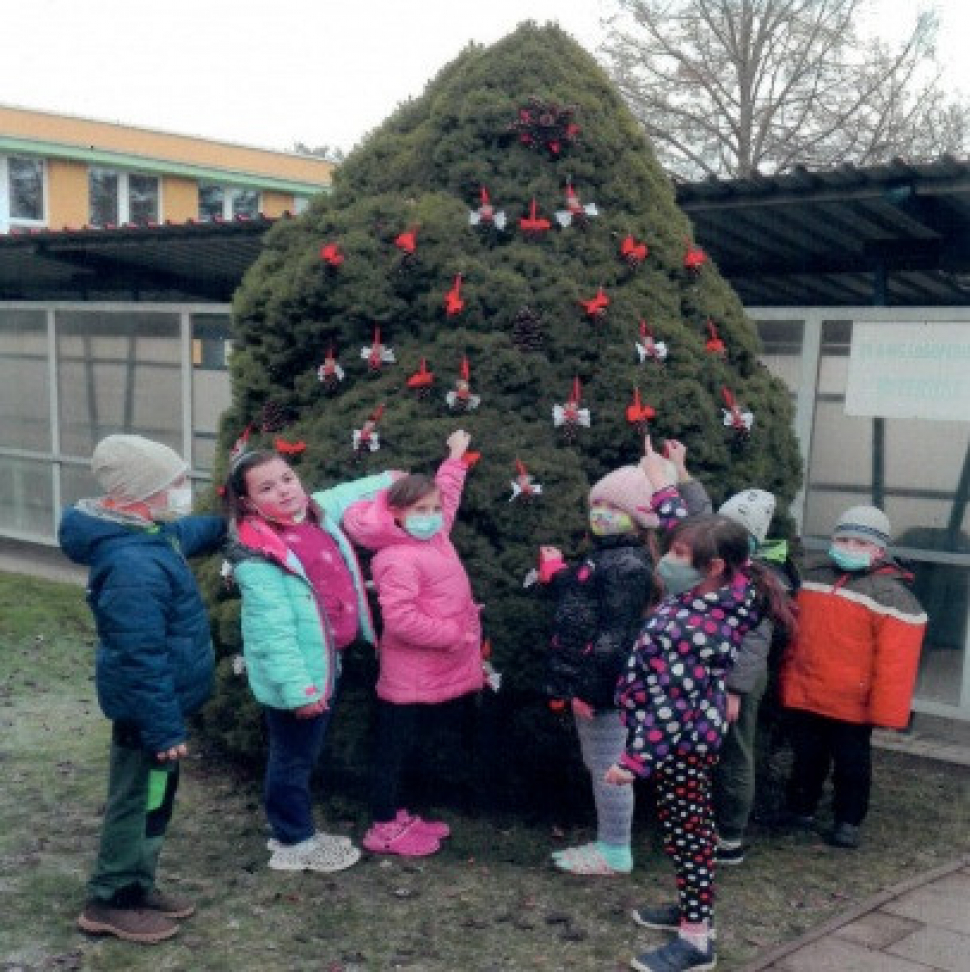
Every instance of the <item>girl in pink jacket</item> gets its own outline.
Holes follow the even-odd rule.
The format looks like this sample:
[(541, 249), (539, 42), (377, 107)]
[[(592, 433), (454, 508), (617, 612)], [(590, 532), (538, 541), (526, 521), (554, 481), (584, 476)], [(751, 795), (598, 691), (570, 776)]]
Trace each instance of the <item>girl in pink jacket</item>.
[(434, 479), (421, 475), (406, 475), (371, 500), (354, 504), (344, 513), (343, 529), (354, 542), (376, 552), (371, 565), (383, 619), (379, 656), (377, 737), (371, 787), (373, 825), (363, 839), (364, 846), (373, 852), (415, 856), (433, 855), (450, 832), (445, 823), (424, 820), (399, 807), (398, 793), (402, 769), (430, 714), (458, 717), (471, 695), (483, 687), (479, 606), (474, 602), (468, 577), (449, 536), (456, 515), (467, 469), (462, 459), (470, 441), (468, 433), (458, 430), (448, 438), (449, 457), (442, 463)]

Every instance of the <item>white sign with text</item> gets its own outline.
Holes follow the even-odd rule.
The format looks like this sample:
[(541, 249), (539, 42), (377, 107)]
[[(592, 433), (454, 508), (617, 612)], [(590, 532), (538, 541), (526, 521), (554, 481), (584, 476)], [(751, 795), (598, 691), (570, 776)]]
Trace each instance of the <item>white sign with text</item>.
[(970, 325), (964, 322), (938, 323), (855, 322), (853, 326), (847, 381), (845, 409), (847, 415), (895, 418), (911, 418), (970, 421)]

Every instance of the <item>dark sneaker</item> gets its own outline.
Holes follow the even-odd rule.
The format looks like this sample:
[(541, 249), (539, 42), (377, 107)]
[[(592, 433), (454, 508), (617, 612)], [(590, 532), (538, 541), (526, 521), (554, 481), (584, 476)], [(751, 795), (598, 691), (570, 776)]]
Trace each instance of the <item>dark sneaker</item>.
[(832, 833), (829, 841), (833, 846), (845, 849), (854, 849), (860, 847), (860, 827), (843, 822), (836, 824)]
[(138, 904), (139, 908), (149, 911), (156, 912), (169, 919), (184, 919), (193, 915), (196, 909), (194, 904), (185, 898), (159, 891), (157, 888), (153, 888), (142, 897)]
[(172, 937), (177, 934), (179, 927), (174, 921), (157, 911), (151, 911), (138, 908), (121, 908), (91, 899), (86, 905), (77, 922), (78, 927), (87, 933), (101, 935), (111, 935), (122, 940), (144, 944), (154, 944)]
[(677, 931), (680, 926), (680, 908), (675, 902), (667, 905), (657, 906), (647, 906), (633, 910), (630, 914), (636, 923), (644, 927), (655, 929)]
[(717, 963), (716, 955), (713, 944), (709, 943), (706, 950), (699, 949), (679, 936), (660, 948), (640, 955), (631, 960), (631, 967), (642, 972), (686, 972), (686, 970), (702, 970), (713, 969)]
[(739, 865), (744, 862), (745, 849), (743, 843), (731, 844), (723, 844), (719, 842), (716, 848), (715, 859), (717, 864), (724, 866), (732, 866)]
[(778, 821), (779, 826), (786, 829), (806, 831), (811, 831), (815, 829), (816, 825), (816, 820), (813, 814), (803, 814), (790, 811), (786, 811), (780, 817)]

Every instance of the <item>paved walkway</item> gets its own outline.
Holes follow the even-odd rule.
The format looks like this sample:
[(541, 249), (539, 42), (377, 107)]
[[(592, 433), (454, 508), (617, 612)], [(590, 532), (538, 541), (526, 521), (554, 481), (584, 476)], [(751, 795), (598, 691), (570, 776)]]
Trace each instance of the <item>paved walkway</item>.
[(744, 972), (930, 972), (970, 972), (970, 855), (955, 862), (917, 877), (886, 891), (791, 943), (774, 949), (746, 967)]

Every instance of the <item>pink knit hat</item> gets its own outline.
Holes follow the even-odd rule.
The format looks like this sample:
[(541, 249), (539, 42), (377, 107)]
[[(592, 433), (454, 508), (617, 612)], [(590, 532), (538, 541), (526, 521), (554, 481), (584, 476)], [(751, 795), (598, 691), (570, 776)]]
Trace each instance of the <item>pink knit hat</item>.
[(638, 466), (623, 466), (609, 473), (594, 484), (589, 493), (589, 504), (598, 500), (607, 502), (630, 515), (639, 526), (647, 528), (659, 526), (658, 517), (651, 510), (652, 487), (643, 470)]

